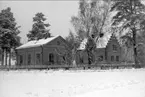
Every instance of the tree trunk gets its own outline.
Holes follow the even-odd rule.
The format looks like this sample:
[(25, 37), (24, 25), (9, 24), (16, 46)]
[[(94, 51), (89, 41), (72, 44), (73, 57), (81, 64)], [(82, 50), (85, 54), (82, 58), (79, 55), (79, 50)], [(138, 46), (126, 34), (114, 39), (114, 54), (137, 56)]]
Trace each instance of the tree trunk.
[(94, 40), (90, 38), (88, 41), (87, 45), (87, 49), (88, 59), (88, 64), (91, 65), (93, 61), (93, 57), (91, 56), (93, 56), (92, 52), (94, 48), (94, 44), (95, 46), (94, 41)]
[(88, 64), (90, 65), (91, 64), (91, 60), (90, 51), (87, 51), (88, 55)]
[(89, 67), (91, 64), (91, 60), (89, 51), (87, 51), (88, 57), (88, 69), (90, 69), (90, 67)]
[[(16, 64), (17, 66), (19, 62), (18, 61), (18, 55), (16, 50), (15, 49), (16, 60)], [(41, 57), (42, 57), (42, 56), (41, 55)], [(42, 60), (41, 61), (42, 63)]]
[(134, 55), (135, 67), (138, 68), (139, 66), (137, 58), (137, 50), (135, 46), (134, 48)]
[(4, 64), (4, 49), (2, 49), (2, 67)]
[(9, 66), (11, 66), (11, 48), (9, 51)]
[(7, 49), (5, 49), (5, 66), (7, 66)]
[(76, 51), (78, 50), (74, 49), (72, 51), (72, 62), (73, 66), (76, 66), (76, 56), (77, 52)]
[(134, 28), (132, 29), (133, 33), (133, 42), (134, 40), (133, 45), (134, 57), (135, 67), (138, 68), (140, 67), (138, 63), (137, 57), (137, 53), (136, 40), (136, 29)]

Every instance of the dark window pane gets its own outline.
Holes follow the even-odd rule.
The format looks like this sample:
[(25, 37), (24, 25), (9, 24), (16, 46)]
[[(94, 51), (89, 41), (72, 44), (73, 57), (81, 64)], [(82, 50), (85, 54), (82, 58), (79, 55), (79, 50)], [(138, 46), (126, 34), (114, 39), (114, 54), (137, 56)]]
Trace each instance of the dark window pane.
[(116, 45), (112, 45), (114, 51), (117, 51), (117, 46)]
[(80, 62), (81, 64), (85, 62), (83, 62), (83, 57), (80, 57)]
[(60, 45), (60, 43), (61, 42), (57, 41), (57, 45)]
[(23, 57), (24, 56), (20, 55), (20, 66), (23, 62)]
[(119, 56), (116, 56), (116, 61), (119, 61)]
[(111, 61), (114, 61), (114, 56), (111, 56)]
[(31, 63), (31, 54), (28, 54), (28, 65), (32, 64)]
[(51, 52), (49, 55), (49, 62), (53, 64), (54, 62), (54, 56)]
[(40, 54), (38, 54), (40, 53), (36, 54), (36, 64), (40, 64)]

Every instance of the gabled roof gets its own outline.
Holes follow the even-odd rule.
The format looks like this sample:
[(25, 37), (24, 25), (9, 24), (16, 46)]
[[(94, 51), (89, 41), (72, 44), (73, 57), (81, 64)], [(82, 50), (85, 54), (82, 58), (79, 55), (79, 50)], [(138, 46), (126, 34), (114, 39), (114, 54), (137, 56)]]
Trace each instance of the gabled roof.
[[(107, 32), (107, 34), (103, 36), (103, 37), (98, 39), (98, 42), (96, 37), (96, 40), (95, 38), (96, 44), (96, 48), (106, 48), (107, 45), (110, 39), (113, 35), (112, 34), (108, 34)], [(84, 50), (87, 42), (88, 40), (86, 37), (80, 44), (80, 45), (78, 49), (79, 50)]]
[(58, 37), (60, 36), (56, 36), (54, 37), (47, 38), (45, 39), (35, 40), (27, 42), (27, 43), (20, 46), (15, 49), (22, 49), (27, 48), (36, 47), (44, 45), (57, 38)]

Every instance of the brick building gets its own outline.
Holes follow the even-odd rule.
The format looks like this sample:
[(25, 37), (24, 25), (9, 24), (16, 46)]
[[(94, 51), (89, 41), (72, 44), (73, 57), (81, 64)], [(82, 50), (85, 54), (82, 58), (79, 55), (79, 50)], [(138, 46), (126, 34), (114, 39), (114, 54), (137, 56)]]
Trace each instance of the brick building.
[[(118, 40), (115, 35), (111, 35), (113, 34), (109, 35), (108, 34), (108, 38), (105, 37), (99, 38), (97, 42), (96, 43), (96, 49), (92, 51), (93, 55), (93, 62), (98, 63), (120, 63), (122, 60), (122, 54), (121, 54), (122, 52), (120, 44), (118, 41)], [(80, 47), (78, 49), (76, 56), (76, 63), (79, 64), (88, 64), (88, 55), (86, 51), (85, 50), (85, 46), (87, 42), (87, 39), (84, 39), (80, 45)]]
[(46, 39), (42, 39), (38, 40), (30, 41), (29, 42), (25, 44), (20, 46), (21, 47), (16, 48), (17, 52), (17, 65), (45, 65), (56, 64), (60, 64), (64, 61), (66, 61), (65, 56), (66, 58), (65, 53), (67, 52), (68, 46), (65, 40), (60, 36), (55, 36), (57, 37), (51, 37)]

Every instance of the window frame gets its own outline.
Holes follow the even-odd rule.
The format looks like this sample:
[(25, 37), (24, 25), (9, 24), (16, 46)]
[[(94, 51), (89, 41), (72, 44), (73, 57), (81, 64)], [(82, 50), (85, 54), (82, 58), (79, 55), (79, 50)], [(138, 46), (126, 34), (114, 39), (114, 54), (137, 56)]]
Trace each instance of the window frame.
[(114, 62), (114, 56), (111, 56), (111, 61)]
[(49, 62), (52, 64), (54, 64), (54, 54), (53, 53), (49, 53)]
[(119, 56), (116, 56), (116, 61), (119, 62)]
[(31, 65), (31, 54), (29, 53), (27, 57), (28, 58), (27, 63), (29, 65)]
[[(41, 53), (36, 53), (36, 64), (38, 64), (38, 66), (41, 62)], [(37, 54), (38, 56), (39, 54), (39, 60), (38, 58)]]
[(113, 44), (112, 47), (113, 51), (117, 51), (117, 45)]
[(60, 45), (60, 41), (57, 41), (57, 45)]
[(83, 64), (84, 62), (83, 57), (78, 58), (80, 59), (80, 63)]
[(24, 64), (23, 63), (23, 55), (19, 55), (20, 61), (20, 65)]

